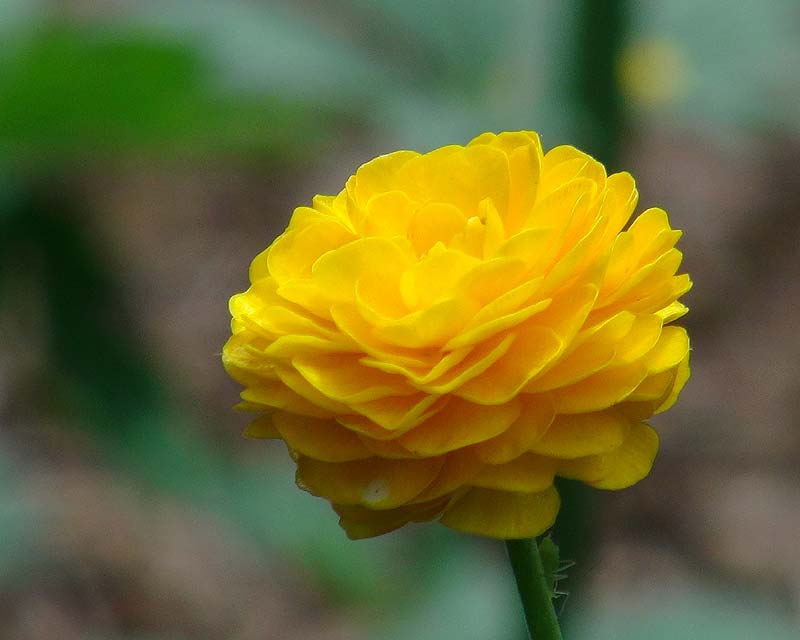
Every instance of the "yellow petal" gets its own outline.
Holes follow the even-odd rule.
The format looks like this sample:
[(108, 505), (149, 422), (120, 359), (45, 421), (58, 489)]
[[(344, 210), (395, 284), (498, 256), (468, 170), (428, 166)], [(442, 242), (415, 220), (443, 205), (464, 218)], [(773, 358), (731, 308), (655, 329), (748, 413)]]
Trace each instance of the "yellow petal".
[(680, 230), (673, 230), (670, 226), (666, 212), (658, 208), (651, 208), (642, 213), (633, 223), (628, 232), (635, 240), (635, 255), (639, 264), (647, 264), (655, 260), (674, 246), (683, 234)]
[(328, 219), (315, 222), (298, 231), (288, 230), (277, 239), (271, 247), (268, 256), (268, 267), (270, 273), (280, 285), (293, 278), (309, 277), (311, 273), (312, 266), (319, 257), (327, 252), (338, 248), (353, 240), (353, 236), (349, 231), (333, 220)]
[[(546, 153), (543, 159), (539, 190), (539, 197), (545, 197), (561, 185), (577, 178), (584, 178), (590, 180), (594, 185), (598, 193), (605, 188), (606, 178), (605, 169), (601, 164), (582, 152), (573, 149), (564, 153), (563, 157), (557, 157), (565, 147), (557, 147)], [(568, 158), (566, 153), (574, 153), (574, 157)]]
[(263, 380), (249, 386), (241, 393), (242, 399), (249, 404), (252, 410), (263, 411), (274, 408), (305, 416), (327, 418), (331, 416), (331, 412), (303, 398), (289, 388), (280, 380)]
[(665, 211), (659, 209), (648, 209), (636, 218), (629, 230), (623, 232), (616, 238), (602, 290), (603, 299), (627, 283), (635, 273), (643, 267), (652, 263), (670, 250), (681, 236), (681, 232), (671, 230)]
[(552, 486), (557, 465), (555, 460), (529, 453), (525, 453), (520, 456), (504, 464), (485, 466), (480, 473), (468, 482), (472, 486), (508, 491), (531, 493), (541, 492)]
[(509, 154), (520, 148), (533, 148), (541, 150), (541, 143), (538, 134), (533, 131), (522, 131), (503, 132), (496, 134), (492, 132), (486, 132), (477, 136), (470, 141), (466, 146), (487, 145), (496, 147)]
[(663, 324), (670, 323), (686, 314), (689, 308), (680, 302), (675, 301), (655, 313), (662, 319)]
[(415, 309), (426, 308), (452, 294), (456, 284), (467, 274), (481, 263), (478, 259), (458, 251), (446, 249), (443, 244), (436, 244), (442, 249), (437, 251), (432, 250), (418, 262), (407, 269), (400, 279), (400, 290), (404, 301), (409, 309)]
[(363, 223), (364, 235), (369, 236), (383, 237), (406, 236), (408, 231), (409, 225), (416, 211), (416, 205), (410, 199), (407, 194), (401, 191), (389, 191), (376, 194), (369, 198), (366, 209), (366, 215)]
[(350, 196), (358, 204), (365, 207), (374, 194), (397, 190), (404, 191), (402, 181), (400, 177), (400, 172), (403, 167), (420, 156), (417, 152), (404, 150), (382, 155), (362, 165), (355, 174), (355, 180), (352, 184)]
[(482, 258), (483, 254), (483, 249), (485, 242), (486, 228), (478, 216), (471, 216), (467, 220), (463, 229), (453, 236), (449, 243), (450, 247), (477, 258)]
[(626, 303), (630, 305), (631, 310), (638, 313), (656, 313), (687, 292), (692, 288), (693, 284), (687, 273), (681, 275), (672, 277), (662, 283), (655, 285), (649, 294), (642, 297), (633, 299)]
[(491, 143), (504, 150), (508, 157), (510, 181), (511, 187), (509, 195), (508, 210), (504, 218), (505, 227), (507, 231), (514, 232), (518, 230), (535, 203), (537, 194), (541, 163), (543, 154), (538, 136), (530, 132), (516, 132), (512, 133), (501, 133)]
[[(540, 193), (536, 203), (523, 224), (525, 228), (537, 229), (548, 228), (554, 229), (555, 238), (561, 238), (570, 224), (574, 213), (579, 206), (588, 206), (589, 202), (593, 200), (597, 192), (597, 185), (591, 180), (584, 178), (578, 178), (561, 184), (554, 191), (543, 197)], [(557, 250), (560, 243), (554, 245)]]
[(660, 413), (670, 408), (677, 400), (679, 394), (690, 377), (690, 368), (689, 364), (690, 356), (690, 352), (687, 352), (684, 358), (678, 366), (676, 372), (676, 378), (673, 389), (664, 401), (656, 408), (655, 413)]
[(282, 436), (275, 426), (271, 415), (261, 416), (249, 424), (244, 430), (243, 435), (249, 438), (258, 439), (278, 439)]
[(324, 410), (333, 414), (339, 414), (348, 412), (348, 406), (342, 403), (334, 400), (322, 393), (302, 376), (299, 372), (292, 368), (286, 367), (277, 367), (276, 372), (282, 382), (291, 390), (301, 397)]
[[(417, 456), (404, 447), (397, 440), (385, 439), (387, 435), (383, 434), (381, 439), (372, 437), (361, 431), (354, 430), (349, 428), (347, 429), (353, 431), (361, 441), (366, 449), (370, 451), (373, 455), (381, 458), (396, 459), (407, 459), (423, 456)], [(391, 437), (395, 435), (391, 433), (387, 434)]]
[(545, 153), (542, 164), (542, 174), (540, 186), (540, 196), (550, 193), (560, 185), (580, 175), (587, 167), (592, 160), (588, 155), (572, 147), (564, 145), (552, 149)]
[(338, 328), (355, 342), (363, 351), (374, 359), (394, 363), (401, 366), (412, 368), (428, 368), (436, 365), (439, 359), (419, 351), (385, 343), (379, 340), (374, 334), (372, 325), (366, 321), (359, 311), (352, 305), (335, 305), (329, 310)]
[(399, 437), (398, 441), (408, 450), (420, 455), (431, 456), (443, 454), (479, 442), (487, 440), (505, 431), (520, 415), (521, 403), (515, 398), (505, 404), (491, 407), (473, 404), (457, 398), (451, 398), (445, 407), (430, 418)]
[(554, 486), (538, 493), (519, 493), (480, 488), (472, 488), (448, 506), (440, 519), (441, 523), (449, 527), (463, 532), (503, 539), (513, 539), (533, 537), (542, 533), (553, 525), (560, 506), (560, 499)]
[(321, 294), (318, 286), (312, 280), (296, 278), (287, 281), (280, 285), (277, 291), (278, 295), (286, 301), (301, 307), (321, 319), (326, 320), (330, 320), (330, 309), (331, 303), (325, 296)]
[(453, 204), (468, 217), (477, 216), (480, 202), (489, 198), (501, 214), (505, 213), (508, 207), (509, 179), (508, 157), (499, 149), (485, 145), (478, 145), (459, 149), (454, 153), (447, 154), (443, 157), (437, 157), (434, 152), (421, 159), (424, 169), (424, 182), (427, 187), (428, 202), (443, 202)]
[(412, 200), (421, 204), (426, 204), (433, 201), (446, 202), (440, 198), (432, 197), (431, 182), (435, 182), (441, 175), (441, 168), (449, 156), (459, 154), (464, 148), (459, 145), (447, 145), (425, 154), (412, 158), (397, 170), (395, 180), (396, 188), (406, 192)]
[(518, 333), (513, 348), (484, 372), (468, 381), (453, 392), (460, 397), (475, 403), (495, 405), (508, 402), (513, 398), (561, 351), (563, 343), (551, 329), (544, 327), (531, 326)]
[(342, 415), (337, 418), (347, 426), (371, 436), (380, 438), (382, 434), (370, 428), (369, 422), (388, 432), (387, 437), (394, 437), (421, 423), (445, 405), (449, 398), (441, 398), (435, 395), (421, 393), (413, 396), (389, 397), (353, 405), (352, 409), (360, 414), (360, 416)]
[(600, 411), (625, 400), (647, 376), (647, 368), (640, 361), (625, 365), (612, 367), (604, 369), (581, 381), (553, 392), (557, 411), (564, 414), (585, 413)]
[(549, 173), (565, 162), (580, 160), (581, 164), (588, 162), (593, 160), (591, 156), (571, 145), (559, 145), (547, 151), (544, 155), (542, 166), (542, 171)]
[(441, 301), (427, 308), (397, 319), (386, 319), (383, 325), (375, 327), (373, 333), (380, 340), (389, 344), (412, 349), (423, 349), (444, 344), (463, 327), (476, 310), (476, 304), (460, 297)]
[(315, 195), (312, 199), (312, 205), (313, 209), (328, 216), (335, 218), (346, 223), (350, 222), (347, 217), (346, 204), (346, 194), (343, 190), (339, 195), (327, 195), (321, 194)]
[(681, 252), (676, 249), (670, 249), (654, 261), (639, 268), (626, 277), (615, 291), (605, 296), (598, 302), (597, 307), (601, 308), (613, 303), (633, 311), (637, 309), (629, 303), (643, 298), (652, 292), (655, 287), (664, 282), (668, 282), (669, 278), (674, 275), (680, 265), (682, 258)]
[(279, 336), (301, 334), (341, 342), (341, 335), (332, 324), (311, 314), (301, 307), (281, 298), (277, 293), (274, 281), (270, 278), (261, 281), (246, 292), (233, 297), (230, 302), (230, 309), (233, 316), (239, 319), (248, 327), (272, 339)]
[(303, 455), (327, 462), (341, 462), (368, 458), (373, 455), (355, 434), (349, 431), (332, 419), (324, 420), (305, 417), (279, 411), (274, 414), (273, 419), (274, 428), (286, 442), (289, 448)]
[(630, 429), (631, 421), (618, 411), (609, 410), (595, 413), (568, 415), (560, 415), (556, 417), (545, 434), (531, 446), (530, 450), (541, 455), (564, 459), (569, 459), (611, 452), (623, 443)]
[(519, 258), (507, 257), (500, 257), (483, 261), (476, 261), (458, 282), (456, 290), (458, 294), (468, 296), (482, 306), (489, 304), (501, 296), (514, 289), (520, 282), (527, 269), (525, 261)]
[(358, 352), (357, 346), (350, 341), (343, 340), (339, 335), (335, 340), (303, 335), (283, 335), (274, 340), (262, 353), (269, 358), (289, 360), (299, 355), (309, 356), (350, 353)]
[(564, 461), (559, 464), (558, 475), (569, 478), (581, 480), (596, 488), (605, 489), (622, 489), (633, 485), (648, 475), (658, 450), (659, 440), (657, 433), (650, 426), (636, 421), (632, 426), (624, 442), (616, 449), (606, 454)]
[(483, 220), (486, 231), (484, 237), (484, 241), (482, 257), (487, 259), (493, 256), (498, 248), (505, 239), (505, 229), (503, 221), (495, 205), (491, 199), (487, 198), (479, 203), (479, 218)]
[(333, 508), (340, 517), (339, 523), (350, 539), (363, 539), (384, 534), (399, 528), (410, 522), (419, 522), (431, 520), (437, 517), (442, 511), (447, 502), (446, 498), (431, 501), (423, 504), (405, 505), (394, 509), (376, 510), (354, 505), (345, 505), (333, 504)]
[(635, 321), (630, 330), (616, 345), (615, 363), (629, 363), (639, 359), (652, 350), (659, 341), (662, 334), (662, 321), (660, 317), (654, 314), (639, 314), (635, 316)]
[(426, 205), (419, 209), (411, 219), (408, 230), (408, 236), (417, 254), (422, 255), (438, 242), (443, 242), (446, 246), (454, 236), (463, 229), (467, 221), (465, 214), (453, 204), (434, 202)]
[(683, 327), (669, 326), (664, 328), (656, 345), (645, 356), (648, 372), (652, 375), (676, 366), (683, 361), (689, 351), (689, 339), (686, 331)]
[(646, 377), (626, 399), (627, 401), (634, 402), (651, 401), (663, 398), (674, 386), (676, 377), (676, 371), (671, 369)]
[(401, 278), (399, 271), (396, 277), (389, 277), (386, 273), (369, 271), (362, 274), (355, 286), (355, 305), (361, 315), (370, 323), (383, 322), (385, 318), (398, 318), (406, 315), (412, 310), (407, 304), (401, 292)]
[(401, 506), (419, 495), (436, 477), (443, 463), (442, 458), (433, 458), (406, 460), (389, 460), (376, 458), (336, 463), (320, 461), (301, 455), (297, 461), (297, 485), (313, 494), (328, 499), (332, 502), (345, 505), (360, 505), (375, 509), (386, 509)]
[(263, 357), (263, 353), (258, 347), (267, 342), (247, 330), (232, 334), (223, 348), (222, 361), (229, 374), (244, 384), (250, 384), (261, 379), (276, 379), (275, 368), (276, 364)]
[(531, 322), (551, 329), (558, 337), (566, 348), (573, 340), (586, 321), (597, 296), (597, 287), (591, 284), (577, 285), (569, 291), (555, 297), (547, 309), (533, 318)]
[(473, 347), (464, 359), (430, 382), (416, 382), (414, 386), (431, 394), (443, 394), (450, 393), (461, 387), (468, 381), (484, 372), (493, 364), (507, 353), (511, 347), (516, 337), (513, 333), (490, 338)]
[(418, 496), (414, 499), (414, 503), (429, 501), (443, 497), (463, 487), (480, 472), (484, 464), (477, 456), (471, 447), (454, 451), (445, 455), (443, 464), (436, 479)]
[(638, 201), (638, 194), (633, 177), (627, 171), (609, 175), (606, 185), (606, 190), (603, 194), (598, 216), (608, 216), (609, 222), (604, 239), (604, 244), (610, 243), (617, 234), (621, 231), (632, 215)]
[(559, 388), (585, 379), (603, 368), (614, 359), (617, 343), (624, 338), (634, 325), (637, 316), (626, 311), (623, 311), (599, 324), (584, 330), (579, 333), (556, 364), (544, 374), (531, 381), (525, 390), (531, 392), (536, 392)]
[(377, 371), (361, 364), (357, 355), (353, 356), (342, 354), (323, 355), (315, 354), (311, 355), (300, 353), (292, 359), (292, 365), (313, 387), (329, 398), (344, 404), (362, 403), (390, 396), (400, 396), (416, 394), (416, 390), (407, 384), (402, 377)]
[(397, 280), (404, 269), (412, 263), (410, 248), (393, 239), (371, 237), (356, 240), (334, 250), (329, 251), (317, 259), (313, 266), (312, 277), (320, 295), (331, 304), (355, 301), (355, 285), (365, 272), (391, 280)]
[(539, 277), (525, 282), (490, 301), (473, 315), (461, 332), (445, 345), (444, 349), (453, 349), (463, 345), (473, 344), (498, 331), (497, 327), (506, 328), (517, 324), (548, 307), (552, 300), (548, 298), (541, 299), (534, 295), (544, 278)]
[(457, 336), (446, 343), (445, 349), (458, 348), (465, 345), (476, 344), (486, 340), (507, 329), (512, 329), (548, 308), (553, 299), (547, 298), (513, 312), (486, 321), (476, 326), (461, 331)]
[(361, 358), (360, 362), (364, 365), (388, 373), (396, 373), (403, 376), (418, 389), (423, 389), (427, 385), (440, 378), (454, 367), (458, 365), (473, 351), (473, 347), (461, 347), (442, 356), (433, 366), (413, 367), (388, 361), (380, 360), (369, 356)]
[(461, 363), (475, 350), (471, 347), (463, 347), (445, 354), (432, 366), (412, 366), (387, 360), (383, 360), (372, 357), (361, 358), (360, 362), (366, 366), (374, 368), (384, 372), (402, 375), (418, 389), (427, 389), (427, 385), (438, 380)]
[(597, 219), (589, 231), (578, 241), (574, 244), (570, 244), (570, 250), (559, 259), (545, 278), (540, 291), (540, 295), (551, 295), (552, 292), (564, 287), (565, 283), (574, 282), (581, 276), (586, 266), (596, 257), (600, 247), (599, 241), (602, 237), (608, 222), (607, 218), (603, 217)]
[(558, 236), (556, 229), (549, 227), (538, 227), (523, 229), (506, 240), (497, 248), (496, 257), (510, 257), (524, 260), (529, 270), (534, 273), (538, 273), (541, 266), (550, 263), (557, 254), (560, 245), (557, 241)]
[(249, 279), (251, 283), (255, 283), (270, 277), (268, 265), (268, 257), (271, 247), (267, 247), (254, 258), (251, 263), (249, 269)]
[(508, 429), (492, 439), (476, 444), (472, 448), (480, 459), (484, 462), (497, 465), (505, 463), (510, 461), (532, 448), (533, 444), (543, 436), (550, 426), (555, 416), (554, 404), (548, 394), (531, 395), (527, 394), (521, 394), (520, 399), (522, 406), (520, 415)]

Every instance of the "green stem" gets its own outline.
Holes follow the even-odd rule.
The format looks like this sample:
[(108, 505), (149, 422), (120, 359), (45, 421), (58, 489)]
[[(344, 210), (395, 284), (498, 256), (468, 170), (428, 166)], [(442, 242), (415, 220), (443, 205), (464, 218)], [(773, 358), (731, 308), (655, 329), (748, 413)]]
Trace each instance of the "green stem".
[(527, 624), (532, 640), (562, 640), (562, 636), (552, 599), (552, 585), (548, 584), (537, 544), (535, 539), (523, 539), (519, 540), (506, 540), (506, 546), (518, 589), (522, 602)]

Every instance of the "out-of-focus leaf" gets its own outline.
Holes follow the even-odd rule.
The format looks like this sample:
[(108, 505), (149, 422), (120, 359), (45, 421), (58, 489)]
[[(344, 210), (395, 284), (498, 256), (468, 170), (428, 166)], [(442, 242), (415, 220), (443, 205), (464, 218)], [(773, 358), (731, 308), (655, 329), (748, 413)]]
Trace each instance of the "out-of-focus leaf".
[(283, 158), (304, 147), (304, 143), (321, 137), (332, 112), (323, 106), (304, 105), (274, 96), (228, 96), (213, 87), (207, 66), (194, 48), (182, 43), (135, 33), (115, 33), (98, 29), (62, 27), (42, 30), (13, 47), (2, 62), (4, 71), (0, 77), (0, 152), (12, 157), (21, 154), (36, 157), (149, 150), (183, 153), (189, 152), (250, 151)]
[(527, 0), (457, 2), (446, 0), (396, 2), (356, 0), (337, 0), (299, 5), (278, 0), (216, 2), (177, 0), (160, 1), (148, 0), (130, 6), (125, 19), (146, 29), (172, 34), (175, 39), (204, 42), (204, 50), (219, 73), (221, 85), (239, 93), (248, 91), (326, 103), (349, 113), (356, 121), (371, 124), (375, 136), (397, 146), (424, 150), (454, 142), (465, 142), (482, 131), (533, 128), (547, 132), (549, 144), (560, 144), (574, 114), (568, 98), (569, 84), (563, 80), (563, 67), (569, 55), (570, 38), (563, 36), (571, 15), (568, 3), (532, 3)]
[(239, 0), (221, 3), (213, 0), (143, 0), (129, 6), (125, 17), (126, 23), (147, 31), (165, 34), (177, 42), (202, 42), (204, 55), (214, 69), (216, 86), (232, 95), (255, 96), (271, 95), (294, 101), (333, 105), (337, 108), (360, 114), (368, 112), (378, 96), (395, 91), (396, 81), (379, 52), (364, 52), (347, 32), (332, 33), (321, 26), (326, 14), (323, 4), (320, 10), (311, 11), (291, 3), (263, 0), (257, 3)]

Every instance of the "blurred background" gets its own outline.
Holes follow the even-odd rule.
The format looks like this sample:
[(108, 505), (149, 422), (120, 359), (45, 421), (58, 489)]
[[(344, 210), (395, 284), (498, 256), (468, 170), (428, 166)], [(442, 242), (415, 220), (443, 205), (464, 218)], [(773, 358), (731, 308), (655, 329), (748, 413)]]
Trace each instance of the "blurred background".
[(628, 491), (610, 494), (563, 485), (567, 503), (555, 533), (564, 557), (578, 561), (565, 582), (564, 628), (569, 639), (800, 638), (800, 341), (796, 335), (800, 304), (800, 110), (800, 7), (794, 0), (620, 2), (521, 0), (0, 0), (0, 638), (28, 640), (317, 639), (523, 639), (522, 615), (501, 544), (422, 525), (369, 541), (348, 542), (327, 504), (294, 488), (291, 464), (282, 445), (241, 439), (246, 418), (231, 411), (240, 390), (223, 372), (219, 355), (229, 330), (228, 296), (247, 287), (247, 264), (315, 193), (335, 193), (359, 164), (388, 150), (461, 143), (486, 130), (536, 129), (547, 147), (569, 142), (590, 151), (612, 170), (629, 169), (639, 180), (640, 207), (663, 206), (684, 235), (685, 267), (695, 281), (687, 319), (694, 345), (693, 376), (677, 407), (657, 420), (663, 446), (651, 477)]

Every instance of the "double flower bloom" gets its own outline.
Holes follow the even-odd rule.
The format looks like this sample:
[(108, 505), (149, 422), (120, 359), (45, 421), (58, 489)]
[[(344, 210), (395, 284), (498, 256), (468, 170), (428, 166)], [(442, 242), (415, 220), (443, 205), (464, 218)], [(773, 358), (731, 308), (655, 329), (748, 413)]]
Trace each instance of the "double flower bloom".
[(239, 408), (261, 414), (247, 429), (248, 435), (284, 439), (297, 465), (297, 485), (331, 502), (349, 536), (359, 538), (383, 534), (409, 522), (436, 519), (453, 529), (500, 538), (534, 537), (551, 526), (560, 506), (554, 476), (578, 479), (598, 488), (619, 489), (634, 484), (648, 474), (658, 449), (658, 436), (644, 421), (673, 404), (689, 375), (689, 342), (685, 329), (671, 324), (688, 310), (677, 299), (692, 286), (687, 275), (676, 275), (683, 255), (674, 247), (681, 234), (671, 228), (664, 210), (648, 208), (625, 229), (639, 199), (633, 179), (627, 172), (607, 176), (601, 164), (573, 147), (559, 146), (544, 154), (535, 132), (483, 134), (465, 146), (447, 146), (425, 154), (402, 151), (382, 156), (360, 167), (338, 196), (316, 196), (311, 207), (297, 208), (286, 231), (250, 264), (250, 289), (231, 298), (232, 334), (222, 353), (227, 371), (245, 387)]

